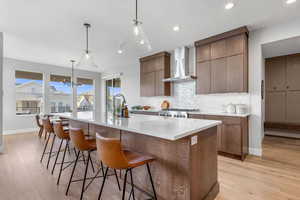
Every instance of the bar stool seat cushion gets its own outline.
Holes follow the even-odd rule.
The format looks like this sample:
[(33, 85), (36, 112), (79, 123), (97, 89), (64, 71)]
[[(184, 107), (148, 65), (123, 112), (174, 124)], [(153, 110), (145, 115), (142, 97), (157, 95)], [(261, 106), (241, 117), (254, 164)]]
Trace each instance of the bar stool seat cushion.
[(155, 160), (155, 158), (151, 156), (142, 154), (135, 152), (134, 152), (127, 150), (123, 150), (124, 153), (126, 158), (127, 158), (129, 165), (129, 167), (133, 168), (136, 167), (144, 165)]
[(86, 140), (88, 147), (89, 150), (96, 150), (97, 148), (96, 143), (96, 139), (86, 139)]

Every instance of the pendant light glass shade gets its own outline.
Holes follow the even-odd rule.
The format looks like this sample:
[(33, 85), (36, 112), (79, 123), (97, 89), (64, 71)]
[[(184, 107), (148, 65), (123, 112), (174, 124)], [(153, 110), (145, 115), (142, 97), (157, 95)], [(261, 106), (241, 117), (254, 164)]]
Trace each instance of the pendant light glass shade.
[(95, 64), (93, 57), (93, 53), (92, 55), (91, 51), (85, 51), (81, 57), (80, 61), (77, 65), (78, 67), (83, 68), (95, 68), (99, 67)]
[(77, 65), (78, 67), (83, 68), (96, 68), (99, 67), (95, 64), (93, 56), (90, 50), (89, 49), (89, 31), (88, 33), (90, 26), (91, 28), (91, 25), (87, 23), (84, 24), (84, 25), (86, 29), (86, 48), (82, 56), (81, 57), (80, 61)]
[(142, 27), (142, 22), (138, 20), (138, 7), (137, 0), (136, 1), (136, 6), (135, 19), (133, 21), (133, 33), (135, 37), (135, 42), (139, 45), (145, 47), (149, 52), (152, 48), (150, 42), (147, 36), (143, 30)]

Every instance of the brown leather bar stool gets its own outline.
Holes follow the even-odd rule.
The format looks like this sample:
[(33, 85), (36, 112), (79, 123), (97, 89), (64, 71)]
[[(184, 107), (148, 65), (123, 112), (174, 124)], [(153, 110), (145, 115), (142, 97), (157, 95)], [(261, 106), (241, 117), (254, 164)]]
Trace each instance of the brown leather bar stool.
[[(73, 177), (76, 166), (79, 158), (80, 152), (88, 152), (88, 159), (86, 165), (83, 181), (80, 200), (84, 199), (83, 198), (83, 194), (86, 189), (85, 186), (86, 179), (92, 179), (92, 180), (88, 185), (88, 187), (97, 176), (101, 169), (104, 176), (103, 166), (101, 161), (101, 167), (94, 177), (92, 178), (87, 178), (87, 174), (89, 163), (90, 161), (92, 165), (91, 152), (96, 150), (96, 139), (86, 139), (86, 137), (82, 129), (76, 128), (70, 128), (70, 130), (69, 134), (72, 142), (74, 146), (78, 151), (77, 155), (69, 181), (68, 186), (66, 191), (66, 195), (68, 195), (68, 193), (71, 182), (76, 182), (80, 180), (78, 180), (72, 181)], [(114, 171), (118, 183), (119, 185), (119, 182), (116, 171)]]
[(69, 150), (69, 154), (70, 154), (69, 141), (70, 141), (69, 130), (64, 130), (64, 128), (62, 122), (54, 122), (53, 125), (54, 132), (58, 139), (59, 138), (61, 140), (58, 151), (56, 155), (55, 162), (54, 162), (51, 174), (53, 174), (56, 166), (57, 165), (57, 161), (62, 147), (64, 140), (65, 142), (65, 147), (61, 163), (58, 164), (62, 165), (60, 167), (59, 175), (57, 181), (57, 185), (59, 184), (62, 171), (63, 171), (63, 166), (65, 162), (65, 157), (67, 149)]
[(46, 154), (46, 150), (50, 139), (51, 135), (53, 135), (52, 142), (50, 149), (50, 152), (48, 154), (47, 169), (48, 169), (50, 161), (50, 159), (52, 156), (53, 147), (55, 142), (56, 135), (54, 133), (53, 127), (51, 123), (49, 118), (45, 118), (41, 120), (43, 121), (42, 122), (45, 132), (46, 136), (48, 136), (47, 139), (46, 144), (45, 142), (43, 153), (40, 160), (41, 163), (43, 159), (45, 154)]
[(97, 146), (97, 150), (99, 158), (107, 167), (105, 171), (104, 177), (98, 198), (100, 200), (101, 196), (104, 186), (107, 175), (107, 172), (109, 168), (121, 170), (126, 170), (124, 181), (122, 199), (123, 200), (125, 199), (125, 192), (126, 188), (127, 176), (128, 172), (130, 173), (131, 183), (131, 187), (132, 187), (129, 198), (130, 200), (131, 194), (135, 200), (134, 190), (134, 186), (132, 174), (132, 169), (144, 165), (146, 165), (154, 195), (154, 199), (157, 200), (156, 192), (154, 186), (152, 177), (149, 165), (149, 163), (155, 160), (153, 157), (141, 154), (127, 150), (122, 150), (121, 142), (120, 139), (114, 138), (105, 138), (101, 136), (97, 133), (96, 136)]
[(40, 117), (41, 116), (37, 115), (35, 117), (37, 125), (39, 127), (39, 131), (38, 135), (40, 139), (42, 135), (43, 134), (43, 130), (44, 130), (43, 126), (40, 121)]

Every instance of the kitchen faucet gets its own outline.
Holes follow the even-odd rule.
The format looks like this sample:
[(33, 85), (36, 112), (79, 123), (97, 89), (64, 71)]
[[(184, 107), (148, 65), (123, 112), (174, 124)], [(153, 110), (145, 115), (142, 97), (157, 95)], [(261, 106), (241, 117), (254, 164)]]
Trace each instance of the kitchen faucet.
[[(125, 105), (126, 103), (126, 99), (124, 95), (120, 93), (118, 94), (113, 96), (113, 112), (114, 116), (119, 115), (117, 116), (121, 116), (122, 110), (122, 109)], [(116, 99), (117, 97), (121, 97), (122, 98), (122, 102), (117, 108), (116, 105)]]

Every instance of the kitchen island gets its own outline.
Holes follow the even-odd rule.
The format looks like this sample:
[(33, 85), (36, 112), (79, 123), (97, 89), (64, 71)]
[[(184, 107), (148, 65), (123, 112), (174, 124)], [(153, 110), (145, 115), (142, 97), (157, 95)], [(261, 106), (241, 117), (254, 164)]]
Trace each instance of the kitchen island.
[[(215, 199), (219, 191), (217, 171), (217, 126), (221, 124), (221, 121), (194, 119), (186, 119), (172, 118), (157, 116), (131, 115), (129, 119), (123, 118), (116, 118), (104, 116), (96, 120), (90, 120), (68, 117), (70, 121), (70, 126), (76, 128), (82, 128), (86, 133), (93, 134), (98, 133), (105, 137), (115, 137), (120, 138), (124, 147), (135, 151), (154, 156), (157, 160), (150, 164), (158, 199), (163, 200), (210, 200)], [(133, 174), (136, 187), (140, 190), (150, 194), (152, 192), (146, 168), (140, 167), (135, 169)]]

